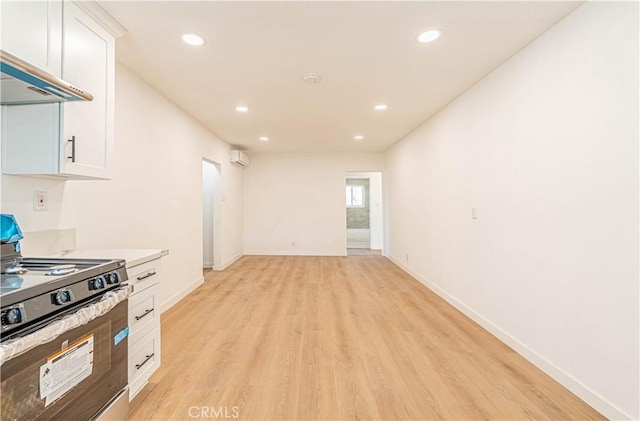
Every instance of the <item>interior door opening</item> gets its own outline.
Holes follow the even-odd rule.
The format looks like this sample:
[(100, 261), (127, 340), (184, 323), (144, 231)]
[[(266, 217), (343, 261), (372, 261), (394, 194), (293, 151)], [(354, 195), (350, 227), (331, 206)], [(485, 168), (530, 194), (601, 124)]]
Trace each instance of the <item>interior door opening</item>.
[(347, 255), (382, 255), (384, 240), (382, 194), (382, 172), (346, 172), (346, 217)]
[(203, 269), (213, 269), (220, 268), (221, 264), (220, 232), (221, 180), (221, 175), (220, 164), (203, 159), (202, 166), (202, 192), (203, 214)]

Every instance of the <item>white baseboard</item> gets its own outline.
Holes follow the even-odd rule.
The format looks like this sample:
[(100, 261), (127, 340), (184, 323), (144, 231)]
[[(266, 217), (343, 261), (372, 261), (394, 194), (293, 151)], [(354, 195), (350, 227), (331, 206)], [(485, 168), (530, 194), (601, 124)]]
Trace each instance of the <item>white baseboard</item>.
[(285, 251), (248, 251), (243, 254), (250, 255), (267, 256), (271, 255), (276, 256), (286, 255), (287, 256), (346, 256), (346, 250), (342, 251), (305, 251), (307, 250), (299, 251), (294, 251), (289, 250)]
[(177, 303), (194, 290), (198, 287), (203, 284), (205, 278), (201, 277), (189, 285), (183, 290), (179, 292), (165, 302), (161, 304), (161, 313), (163, 313)]
[(400, 268), (412, 276), (429, 289), (484, 328), (498, 339), (510, 347), (588, 404), (611, 420), (629, 420), (634, 419), (619, 409), (585, 385), (582, 384), (544, 358), (493, 323), (428, 280), (414, 272), (398, 260), (385, 253), (385, 256)]
[(220, 265), (212, 265), (211, 268), (216, 271), (222, 271), (224, 270), (233, 264), (242, 257), (244, 256), (244, 252), (239, 254), (229, 259), (224, 263)]
[(214, 267), (214, 266), (213, 262), (203, 262), (203, 268), (208, 269), (210, 269)]

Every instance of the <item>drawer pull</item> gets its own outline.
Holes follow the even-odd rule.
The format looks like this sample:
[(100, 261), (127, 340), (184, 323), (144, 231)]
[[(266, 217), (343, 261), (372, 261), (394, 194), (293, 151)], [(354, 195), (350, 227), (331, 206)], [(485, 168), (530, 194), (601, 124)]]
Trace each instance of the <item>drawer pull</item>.
[(146, 356), (145, 360), (140, 364), (136, 364), (136, 368), (137, 370), (141, 368), (143, 366), (151, 359), (154, 357), (155, 353), (153, 353), (151, 354)]
[(155, 310), (152, 308), (147, 310), (144, 313), (138, 316), (135, 316), (136, 321), (138, 321), (142, 319)]
[(154, 270), (149, 272), (144, 275), (140, 276), (137, 277), (137, 280), (140, 281), (150, 277), (156, 275), (156, 271)]

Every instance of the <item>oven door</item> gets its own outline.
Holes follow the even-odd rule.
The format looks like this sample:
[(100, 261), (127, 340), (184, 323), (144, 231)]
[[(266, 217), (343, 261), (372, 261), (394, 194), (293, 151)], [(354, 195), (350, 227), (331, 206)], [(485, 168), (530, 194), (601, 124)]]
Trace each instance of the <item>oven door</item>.
[[(75, 323), (75, 327), (65, 331), (54, 339), (42, 343), (19, 355), (5, 361), (0, 368), (1, 382), (1, 419), (6, 420), (89, 420), (98, 416), (112, 405), (117, 397), (127, 390), (127, 338), (128, 300), (125, 298), (103, 314), (97, 312), (93, 319), (84, 324), (85, 320)], [(101, 304), (100, 299), (71, 308), (52, 321), (31, 328), (16, 339), (27, 341), (44, 332), (56, 323), (64, 325), (65, 321), (79, 320)]]

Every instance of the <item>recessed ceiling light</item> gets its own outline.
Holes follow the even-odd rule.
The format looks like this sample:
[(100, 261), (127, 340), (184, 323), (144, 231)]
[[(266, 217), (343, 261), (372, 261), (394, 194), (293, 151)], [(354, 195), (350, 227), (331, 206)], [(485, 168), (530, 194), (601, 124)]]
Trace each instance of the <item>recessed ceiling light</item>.
[(380, 111), (385, 110), (389, 107), (385, 104), (378, 104), (374, 106), (374, 109)]
[(320, 83), (321, 79), (319, 75), (314, 73), (308, 73), (303, 76), (303, 80), (308, 83), (312, 84), (316, 84)]
[(270, 139), (266, 136), (260, 136), (259, 139), (262, 142), (266, 142)]
[(354, 138), (356, 140), (363, 140), (364, 138), (364, 136), (362, 135), (355, 135)]
[(236, 109), (236, 111), (241, 112), (248, 112), (249, 108), (246, 106), (237, 106)]
[(418, 42), (422, 43), (426, 43), (431, 42), (437, 40), (440, 36), (441, 32), (438, 30), (430, 30), (420, 34), (417, 38)]
[(205, 44), (205, 39), (202, 37), (196, 34), (191, 33), (187, 33), (182, 35), (182, 39), (186, 44), (194, 46), (201, 46)]

